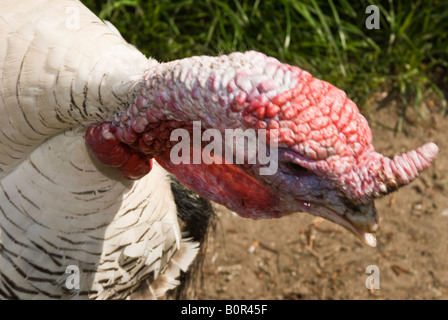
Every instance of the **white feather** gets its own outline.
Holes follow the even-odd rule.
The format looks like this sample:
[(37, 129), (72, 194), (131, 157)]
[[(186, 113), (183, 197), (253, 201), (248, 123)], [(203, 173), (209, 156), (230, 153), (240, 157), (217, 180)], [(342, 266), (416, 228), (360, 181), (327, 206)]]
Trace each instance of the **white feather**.
[[(14, 293), (21, 298), (125, 298), (146, 279), (153, 279), (151, 292), (158, 297), (175, 286), (181, 270), (185, 270), (197, 254), (197, 245), (183, 239), (177, 219), (177, 212), (166, 172), (155, 163), (151, 172), (139, 181), (128, 181), (116, 170), (102, 165), (89, 154), (84, 141), (85, 127), (94, 122), (104, 122), (123, 107), (123, 101), (131, 102), (145, 71), (158, 62), (146, 58), (136, 49), (125, 42), (114, 26), (101, 21), (78, 1), (68, 0), (1, 0), (0, 26), (0, 154), (0, 243), (2, 250), (0, 257), (0, 278), (7, 278), (14, 283)], [(73, 291), (66, 287), (66, 267), (75, 265), (80, 271), (80, 289)], [(0, 280), (0, 292), (9, 292), (6, 282)], [(67, 25), (75, 13), (80, 25)]]

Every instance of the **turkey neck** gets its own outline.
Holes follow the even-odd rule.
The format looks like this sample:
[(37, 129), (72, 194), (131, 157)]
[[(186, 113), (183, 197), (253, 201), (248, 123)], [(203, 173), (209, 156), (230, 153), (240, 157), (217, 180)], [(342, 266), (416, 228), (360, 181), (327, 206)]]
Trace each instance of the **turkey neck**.
[[(271, 129), (279, 129), (279, 119), (277, 115), (281, 110), (279, 104), (285, 103), (291, 98), (292, 90), (297, 91), (313, 78), (309, 73), (298, 68), (281, 63), (277, 60), (260, 53), (251, 51), (244, 53), (238, 52), (218, 57), (200, 56), (155, 65), (146, 71), (142, 83), (137, 86), (135, 99), (126, 109), (116, 115), (113, 121), (105, 123), (87, 132), (87, 141), (92, 150), (102, 162), (120, 168), (132, 157), (135, 168), (147, 168), (131, 171), (127, 169), (121, 170), (131, 178), (140, 178), (150, 167), (146, 159), (161, 155), (173, 146), (170, 137), (171, 130), (181, 127), (191, 130), (192, 122), (198, 121), (202, 129), (213, 128), (219, 130), (223, 136), (226, 129)], [(274, 143), (284, 147), (295, 143), (291, 139), (297, 126), (289, 120), (290, 127), (285, 126), (274, 139)], [(122, 159), (116, 159), (119, 154)]]
[[(141, 81), (144, 71), (157, 62), (148, 59), (135, 48), (127, 43), (117, 32), (111, 29), (79, 2), (63, 0), (54, 2), (38, 0), (34, 1), (3, 1), (0, 22), (0, 114), (0, 178), (9, 173), (46, 139), (66, 129), (78, 126), (85, 126), (111, 120), (114, 114), (125, 108), (135, 96), (135, 86)], [(78, 24), (74, 25), (69, 24), (72, 18), (69, 13), (75, 11)]]

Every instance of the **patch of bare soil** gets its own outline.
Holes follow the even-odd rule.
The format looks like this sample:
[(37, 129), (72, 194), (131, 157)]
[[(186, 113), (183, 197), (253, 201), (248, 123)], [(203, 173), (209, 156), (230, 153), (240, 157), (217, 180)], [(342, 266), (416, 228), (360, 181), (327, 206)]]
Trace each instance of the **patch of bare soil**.
[[(383, 125), (393, 127), (396, 119), (383, 109), (375, 115), (376, 119), (369, 119), (374, 136), (374, 145), (377, 151), (389, 156), (417, 147), (432, 140), (439, 145), (440, 152), (432, 167), (423, 173), (418, 180), (394, 193), (375, 202), (380, 216), (380, 227), (377, 233), (378, 247), (371, 248), (363, 244), (348, 231), (334, 224), (304, 213), (298, 213), (275, 220), (255, 221), (241, 218), (221, 207), (216, 211), (219, 217), (215, 231), (209, 238), (203, 271), (204, 281), (199, 299), (448, 299), (448, 142), (447, 135), (448, 119), (435, 118), (435, 129), (424, 126), (406, 126), (407, 134), (398, 134), (384, 129)], [(378, 266), (380, 289), (366, 290), (366, 268), (371, 265)]]

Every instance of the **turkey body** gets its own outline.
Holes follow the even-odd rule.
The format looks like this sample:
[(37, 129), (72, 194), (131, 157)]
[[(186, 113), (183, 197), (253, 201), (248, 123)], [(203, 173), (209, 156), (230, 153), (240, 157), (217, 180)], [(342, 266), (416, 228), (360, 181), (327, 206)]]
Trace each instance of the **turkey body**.
[[(178, 223), (177, 209), (171, 189), (170, 178), (164, 169), (156, 164), (149, 175), (137, 181), (129, 181), (111, 168), (104, 168), (89, 156), (82, 134), (67, 131), (49, 139), (32, 152), (29, 157), (1, 181), (1, 236), (2, 252), (0, 263), (2, 267), (0, 292), (4, 298), (68, 298), (72, 296), (79, 298), (125, 298), (144, 281), (156, 279), (153, 295), (157, 298), (179, 283), (174, 279), (179, 276), (180, 266), (185, 272), (196, 255), (198, 243), (184, 240)], [(79, 275), (79, 288), (72, 293), (67, 289), (74, 289), (66, 282), (72, 274), (65, 271), (75, 266)], [(174, 268), (169, 275), (158, 275), (167, 268)]]
[[(113, 168), (104, 165), (92, 157), (86, 147), (84, 137), (85, 129), (78, 128), (79, 123), (104, 117), (108, 110), (118, 110), (132, 92), (134, 80), (139, 78), (151, 62), (76, 1), (1, 1), (2, 15), (0, 19), (0, 72), (1, 86), (0, 109), (3, 115), (0, 124), (0, 298), (89, 298), (116, 299), (125, 298), (144, 281), (153, 284), (152, 294), (157, 298), (176, 285), (180, 270), (186, 271), (196, 254), (198, 243), (184, 238), (176, 216), (178, 212), (171, 188), (171, 180), (166, 171), (156, 164), (148, 175), (137, 181), (128, 180)], [(80, 287), (67, 284), (73, 265), (78, 271)], [(66, 27), (71, 16), (82, 26)], [(204, 212), (212, 213), (206, 206)], [(47, 112), (55, 112), (50, 118)], [(103, 46), (113, 50), (103, 50)]]

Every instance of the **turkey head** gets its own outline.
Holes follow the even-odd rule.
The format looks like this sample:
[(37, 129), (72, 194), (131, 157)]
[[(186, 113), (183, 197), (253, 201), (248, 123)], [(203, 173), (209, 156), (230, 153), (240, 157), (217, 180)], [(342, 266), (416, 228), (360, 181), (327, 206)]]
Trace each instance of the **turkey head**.
[[(151, 170), (151, 159), (155, 158), (164, 168), (176, 176), (183, 184), (205, 197), (223, 205), (242, 216), (255, 219), (264, 218), (277, 218), (300, 210), (327, 219), (348, 229), (368, 245), (375, 246), (378, 221), (374, 200), (414, 180), (422, 170), (427, 169), (439, 150), (433, 142), (390, 160), (373, 150), (371, 131), (366, 120), (345, 93), (327, 82), (314, 78), (306, 71), (280, 62), (261, 53), (251, 51), (215, 57), (194, 57), (151, 66), (145, 73), (144, 78), (136, 87), (134, 100), (124, 111), (116, 115), (111, 121), (90, 127), (86, 134), (87, 145), (102, 162), (117, 167), (130, 179), (138, 179)], [(237, 145), (238, 140), (246, 143)]]

